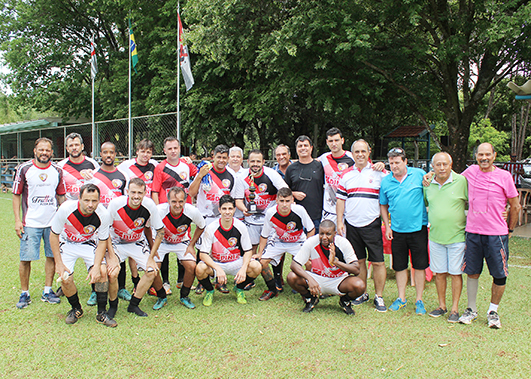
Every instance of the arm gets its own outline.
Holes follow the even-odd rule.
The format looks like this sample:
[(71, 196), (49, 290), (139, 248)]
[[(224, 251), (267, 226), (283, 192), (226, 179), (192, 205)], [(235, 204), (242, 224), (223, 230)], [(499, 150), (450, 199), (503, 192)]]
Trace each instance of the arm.
[(107, 241), (107, 252), (105, 256), (106, 260), (107, 268), (107, 272), (109, 276), (116, 270), (120, 271), (120, 261), (115, 252), (113, 247), (111, 238), (110, 237)]
[(246, 279), (248, 266), (251, 260), (252, 254), (252, 252), (253, 251), (249, 250), (244, 253), (243, 257), (243, 261), (241, 269), (238, 272), (234, 277), (236, 284), (242, 283)]
[(56, 197), (58, 205), (61, 205), (66, 200), (66, 196), (64, 195), (57, 195)]
[(149, 227), (145, 227), (144, 230), (144, 234), (150, 248), (150, 250), (153, 246), (153, 242), (152, 229)]
[(295, 199), (301, 201), (306, 197), (306, 194), (304, 192), (298, 191), (294, 191), (292, 192)]
[(267, 243), (267, 238), (265, 238), (262, 236), (260, 236), (260, 240), (259, 245), (257, 252), (257, 253), (253, 258), (260, 260), (266, 247)]
[[(513, 230), (516, 226), (518, 219), (519, 213), (521, 209), (521, 206), (519, 202), (519, 197), (515, 197), (513, 198), (509, 198), (508, 200), (510, 208), (509, 211), (508, 229)], [(509, 233), (509, 238), (512, 236), (512, 232)]]
[(294, 260), (292, 260), (290, 267), (293, 272), (298, 276), (306, 280), (306, 281), (308, 285), (308, 289), (313, 296), (319, 296), (321, 293), (321, 289), (319, 285), (308, 273), (303, 267), (301, 264)]
[(158, 249), (160, 246), (164, 237), (164, 228), (162, 228), (157, 230), (157, 233), (154, 241), (152, 246), (151, 247), (151, 251), (146, 264), (147, 271), (158, 271), (158, 266), (156, 262), (155, 264), (154, 257), (158, 255)]
[(204, 164), (198, 172), (193, 181), (190, 185), (189, 190), (188, 192), (189, 196), (194, 197), (198, 194), (201, 182), (202, 179), (209, 173), (211, 166), (207, 164)]
[(59, 235), (55, 234), (54, 232), (50, 232), (50, 245), (54, 256), (55, 266), (55, 271), (58, 275), (59, 278), (62, 278), (65, 271), (69, 273), (71, 273), (70, 272), (63, 263), (62, 258), (60, 252), (60, 246)]
[(359, 265), (358, 261), (354, 261), (348, 264), (345, 263), (340, 261), (336, 258), (335, 257), (334, 265), (344, 271), (354, 275), (358, 275), (360, 271)]
[(227, 280), (225, 272), (221, 269), (221, 267), (216, 264), (209, 254), (204, 252), (199, 252), (200, 260), (202, 261), (216, 272), (216, 276), (218, 279), (218, 283), (221, 284), (226, 284)]
[(339, 235), (344, 236), (346, 235), (346, 232), (343, 220), (345, 207), (345, 200), (337, 198), (336, 206), (337, 222), (337, 230), (339, 234)]
[(21, 200), (20, 195), (13, 194), (13, 200), (12, 200), (15, 219), (15, 229), (16, 233), (19, 238), (22, 238), (22, 234), (24, 233), (24, 229), (23, 224), (20, 218), (20, 210)]
[(435, 173), (433, 171), (429, 171), (431, 172), (426, 173), (423, 177), (422, 185), (425, 187), (428, 187), (430, 184), (432, 180)]
[(196, 256), (194, 247), (202, 234), (204, 230), (204, 228), (202, 229), (196, 226), (196, 230), (195, 228), (194, 234), (187, 247), (185, 255), (188, 254), (192, 255), (195, 259)]
[(315, 236), (315, 231), (316, 231), (314, 227), (311, 231), (306, 234), (307, 238), (312, 237), (314, 234)]
[(235, 201), (237, 209), (238, 209), (243, 212), (243, 213), (245, 216), (249, 216), (248, 210), (244, 203), (243, 199), (236, 199)]
[(154, 202), (158, 205), (160, 202), (159, 197), (159, 193), (157, 192), (152, 191), (151, 193), (151, 197)]
[(382, 205), (384, 204), (380, 204), (380, 211), (382, 220), (384, 223), (386, 231), (386, 239), (388, 240), (392, 240), (393, 238), (392, 230), (391, 230), (389, 222), (388, 208), (389, 208), (388, 204)]
[(104, 240), (99, 240), (95, 251), (94, 264), (90, 270), (87, 276), (87, 281), (89, 278), (91, 284), (99, 282), (101, 278), (101, 267), (103, 258), (107, 249), (108, 239)]
[(383, 172), (385, 168), (385, 164), (382, 162), (372, 163), (372, 170), (380, 172)]

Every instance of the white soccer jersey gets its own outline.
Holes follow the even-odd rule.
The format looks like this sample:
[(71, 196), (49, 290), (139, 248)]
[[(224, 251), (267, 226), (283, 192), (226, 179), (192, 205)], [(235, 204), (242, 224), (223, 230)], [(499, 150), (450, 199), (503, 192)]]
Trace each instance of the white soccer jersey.
[(243, 198), (242, 186), (236, 185), (236, 179), (226, 168), (218, 173), (214, 167), (209, 172), (209, 177), (206, 181), (209, 183), (201, 182), (197, 197), (197, 206), (203, 217), (219, 217), (219, 199), (224, 195), (230, 195), (234, 198)]
[[(337, 277), (348, 276), (348, 273), (340, 269), (336, 266), (331, 266), (329, 263), (329, 250), (320, 244), (319, 235), (314, 235), (306, 240), (298, 253), (293, 259), (299, 264), (304, 265), (311, 259), (311, 272), (324, 277), (333, 278)], [(338, 260), (347, 264), (351, 263), (358, 260), (350, 243), (346, 238), (336, 235), (334, 240), (335, 250), (335, 254)]]
[(82, 162), (77, 164), (72, 162), (69, 158), (65, 158), (57, 164), (63, 169), (63, 176), (65, 184), (66, 194), (67, 199), (72, 200), (77, 200), (79, 196), (79, 190), (82, 185), (87, 181), (81, 176), (80, 172), (84, 170), (94, 170), (99, 168), (99, 164), (91, 158), (85, 156)]
[(210, 255), (215, 261), (222, 262), (231, 262), (236, 260), (243, 256), (245, 252), (251, 250), (252, 246), (247, 228), (243, 222), (237, 219), (233, 219), (233, 225), (226, 231), (221, 225), (221, 220), (217, 220), (208, 225), (202, 235), (203, 242), (200, 251)]
[(341, 178), (355, 163), (351, 152), (347, 151), (340, 157), (333, 157), (331, 151), (320, 156), (318, 160), (322, 163), (325, 175), (323, 206), (324, 211), (332, 214), (336, 214), (336, 194), (338, 185)]
[(266, 212), (264, 225), (261, 234), (262, 238), (268, 238), (268, 241), (274, 243), (300, 243), (306, 241), (306, 233), (304, 233), (304, 227), (309, 232), (314, 229), (314, 224), (303, 206), (296, 204), (292, 204), (290, 213), (283, 217), (278, 211), (278, 206), (271, 208)]
[(123, 196), (113, 199), (109, 204), (108, 209), (112, 217), (111, 234), (114, 243), (121, 244), (136, 242), (144, 237), (144, 228), (151, 226), (156, 230), (162, 229), (163, 225), (155, 203), (150, 198), (144, 197), (139, 207), (135, 209), (131, 208), (128, 204), (128, 196)]
[(380, 216), (379, 192), (382, 180), (387, 174), (387, 172), (380, 172), (372, 170), (372, 164), (368, 163), (361, 171), (355, 167), (350, 170), (340, 180), (337, 192), (337, 198), (345, 201), (345, 211), (344, 215), (347, 222), (351, 225), (357, 227), (362, 227), (368, 225)]
[(100, 167), (93, 172), (93, 178), (85, 183), (95, 184), (100, 190), (100, 203), (107, 207), (108, 207), (110, 201), (123, 195), (126, 193), (126, 189), (128, 185), (129, 180), (126, 174), (125, 174), (120, 170), (116, 168), (112, 171), (105, 171)]
[(62, 204), (53, 218), (51, 226), (51, 230), (54, 234), (58, 234), (63, 242), (79, 243), (98, 240), (105, 240), (109, 238), (109, 229), (111, 222), (111, 218), (109, 213), (103, 205), (99, 204), (95, 211), (89, 215), (84, 215), (79, 208), (79, 201), (75, 200), (68, 200)]
[(146, 196), (151, 197), (152, 186), (154, 174), (154, 171), (158, 163), (155, 159), (150, 159), (148, 163), (143, 166), (139, 164), (136, 159), (127, 160), (119, 164), (117, 168), (123, 172), (129, 180), (136, 177), (142, 179), (146, 184)]
[(194, 223), (198, 229), (204, 229), (206, 224), (204, 219), (197, 208), (189, 204), (184, 204), (182, 213), (178, 217), (172, 216), (169, 203), (164, 203), (157, 206), (158, 211), (164, 225), (164, 243), (173, 244), (189, 241), (190, 239), (191, 224)]
[(21, 196), (22, 216), (22, 221), (24, 226), (39, 228), (49, 227), (57, 209), (57, 204), (56, 195), (65, 195), (65, 189), (63, 179), (63, 171), (55, 164), (50, 162), (46, 168), (40, 168), (33, 164), (33, 160), (21, 164), (17, 169), (13, 186), (13, 194)]

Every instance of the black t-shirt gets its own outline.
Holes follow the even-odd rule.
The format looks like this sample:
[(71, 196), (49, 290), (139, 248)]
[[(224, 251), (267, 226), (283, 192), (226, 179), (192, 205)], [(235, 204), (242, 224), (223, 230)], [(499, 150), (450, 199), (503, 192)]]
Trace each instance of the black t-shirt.
[(314, 160), (311, 163), (303, 164), (299, 162), (295, 162), (287, 167), (285, 177), (285, 181), (292, 191), (297, 191), (305, 193), (306, 197), (302, 201), (296, 200), (296, 203), (302, 205), (306, 210), (312, 220), (321, 219), (323, 207), (324, 183), (324, 171), (321, 162)]

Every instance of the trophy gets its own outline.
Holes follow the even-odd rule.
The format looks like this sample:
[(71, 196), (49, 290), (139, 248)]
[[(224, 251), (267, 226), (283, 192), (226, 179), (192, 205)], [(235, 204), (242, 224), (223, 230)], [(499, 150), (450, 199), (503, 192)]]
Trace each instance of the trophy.
[(256, 189), (254, 181), (254, 177), (252, 173), (249, 176), (250, 181), (249, 186), (249, 193), (250, 191), (248, 198), (249, 198), (248, 209), (248, 213), (250, 214), (254, 214), (258, 213), (257, 208), (257, 206), (253, 199), (257, 198), (255, 193)]

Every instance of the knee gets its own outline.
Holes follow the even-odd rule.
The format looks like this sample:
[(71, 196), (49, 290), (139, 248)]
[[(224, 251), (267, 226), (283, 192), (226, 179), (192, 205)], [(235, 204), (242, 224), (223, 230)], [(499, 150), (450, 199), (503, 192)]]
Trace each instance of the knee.
[(185, 269), (185, 272), (188, 272), (194, 274), (196, 270), (197, 264), (196, 266), (196, 262), (192, 261), (184, 261), (182, 262)]
[(249, 263), (248, 272), (253, 276), (259, 276), (262, 270), (262, 266), (258, 261), (254, 260), (253, 260)]
[(287, 281), (289, 285), (293, 287), (294, 283), (295, 284), (298, 277), (295, 273), (291, 272), (289, 272), (286, 278)]
[(200, 280), (205, 279), (207, 275), (206, 274), (207, 265), (205, 263), (201, 262), (200, 263), (196, 265), (195, 271), (196, 277)]
[(371, 266), (372, 264), (376, 269), (376, 267), (380, 268), (381, 267), (385, 267), (385, 262), (371, 262)]
[(144, 274), (149, 281), (153, 281), (154, 280), (156, 276), (158, 271), (152, 270), (148, 271), (146, 271), (145, 274)]

